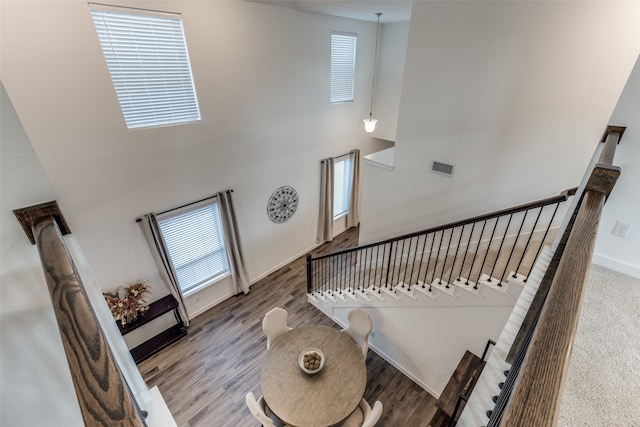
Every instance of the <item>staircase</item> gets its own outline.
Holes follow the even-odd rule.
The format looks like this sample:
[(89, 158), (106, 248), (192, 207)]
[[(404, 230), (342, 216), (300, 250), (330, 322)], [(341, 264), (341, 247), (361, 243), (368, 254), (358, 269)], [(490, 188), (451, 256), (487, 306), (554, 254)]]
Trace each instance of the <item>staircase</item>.
[(486, 426), (489, 421), (489, 415), (495, 405), (495, 399), (500, 394), (501, 384), (505, 383), (506, 374), (512, 366), (505, 361), (508, 354), (541, 281), (553, 256), (553, 252), (549, 247), (545, 247), (534, 266), (507, 322), (487, 360), (486, 364), (466, 405), (460, 417), (457, 425), (464, 427), (475, 427)]
[[(380, 242), (314, 258), (307, 255), (308, 300), (339, 323), (344, 323), (344, 314), (353, 306), (362, 306), (373, 316), (374, 330), (370, 336), (370, 348), (406, 374), (438, 399), (438, 410), (429, 422), (432, 426), (459, 425), (466, 427), (497, 426), (514, 427), (555, 425), (578, 322), (580, 308), (603, 207), (620, 173), (620, 168), (612, 165), (616, 147), (625, 128), (609, 126), (578, 189), (567, 190), (560, 196)], [(513, 299), (507, 315), (502, 319), (499, 313), (504, 307), (492, 302), (487, 306), (483, 300), (503, 297)], [(493, 335), (498, 337), (488, 359), (477, 357), (483, 341), (491, 343)], [(561, 226), (554, 221), (558, 209), (569, 197), (576, 195), (572, 203), (563, 205)], [(536, 245), (534, 266), (526, 274), (526, 261)], [(548, 238), (552, 229), (560, 232), (549, 250)], [(451, 410), (452, 396), (460, 396)], [(477, 325), (493, 318), (494, 324)], [(519, 260), (512, 270), (514, 256)], [(444, 346), (449, 347), (447, 352), (438, 351)]]
[[(478, 347), (484, 344), (488, 338), (495, 339), (516, 305), (520, 304), (523, 293), (529, 298), (534, 281), (523, 274), (515, 274), (511, 269), (503, 280), (488, 275), (494, 265), (501, 265), (502, 261), (489, 252), (487, 259), (496, 260), (481, 267), (462, 266), (462, 271), (470, 274), (456, 276), (451, 273), (461, 267), (451, 261), (451, 267), (443, 268), (433, 259), (429, 268), (424, 265), (428, 282), (418, 278), (412, 285), (401, 280), (396, 286), (372, 285), (361, 289), (348, 287), (341, 291), (326, 289), (308, 295), (308, 301), (338, 323), (346, 327), (346, 314), (353, 308), (359, 307), (368, 311), (374, 319), (374, 331), (370, 339), (370, 347), (436, 397), (440, 394), (444, 382), (452, 373), (462, 348), (475, 347), (478, 355)], [(412, 326), (405, 334), (409, 336), (408, 341), (419, 340), (433, 344), (438, 341), (438, 337), (431, 334), (432, 329), (422, 330), (423, 326), (441, 323), (437, 328), (448, 331), (445, 335), (452, 337), (460, 337), (464, 331), (473, 331), (471, 340), (463, 338), (459, 340), (449, 338), (447, 343), (437, 342), (439, 350), (446, 349), (443, 354), (432, 356), (430, 364), (434, 366), (442, 366), (445, 371), (440, 380), (411, 367), (407, 362), (393, 353), (399, 348), (401, 352), (414, 353), (413, 357), (429, 359), (429, 355), (415, 355), (420, 352), (407, 347), (407, 342), (389, 337), (396, 334), (390, 331), (401, 329), (406, 320), (397, 320), (390, 318), (408, 315)], [(370, 277), (386, 273), (385, 269), (357, 271), (363, 276)], [(521, 271), (537, 276), (538, 266), (531, 270), (529, 262), (522, 262)], [(395, 274), (405, 275), (403, 270), (411, 268), (404, 264)], [(523, 259), (530, 259), (538, 251), (532, 250)], [(394, 324), (398, 327), (385, 332), (388, 324)], [(466, 276), (479, 277), (477, 281), (468, 280)], [(550, 248), (546, 247), (541, 252), (545, 257)], [(502, 338), (500, 350), (507, 345)], [(513, 333), (509, 328), (509, 339), (513, 339)], [(431, 277), (436, 270), (442, 274)], [(518, 312), (527, 308), (518, 306)], [(449, 284), (449, 275), (453, 276)], [(393, 345), (387, 344), (392, 339)], [(498, 353), (497, 349), (490, 354)]]
[[(366, 286), (348, 286), (343, 288), (334, 286), (338, 278), (330, 278), (325, 283), (321, 283), (317, 291), (308, 295), (308, 300), (322, 311), (326, 312), (337, 307), (347, 308), (360, 307), (406, 307), (410, 306), (425, 307), (436, 306), (513, 305), (523, 287), (526, 276), (520, 273), (516, 274), (512, 268), (516, 261), (507, 264), (507, 260), (490, 250), (484, 263), (472, 265), (474, 254), (468, 253), (454, 259), (453, 255), (440, 260), (433, 256), (415, 266), (404, 262), (394, 269), (377, 266), (355, 266), (353, 274), (360, 277)], [(525, 255), (521, 249), (512, 251), (516, 256), (516, 260), (521, 259), (520, 265), (521, 271), (527, 274), (531, 268), (533, 257), (537, 254), (534, 248)], [(401, 278), (396, 285), (378, 284), (377, 278), (389, 275)], [(492, 270), (502, 273), (500, 277), (490, 276)]]
[(486, 414), (497, 388), (507, 369), (504, 359), (519, 327), (519, 323), (537, 286), (537, 277), (545, 270), (551, 243), (563, 215), (556, 219), (556, 213), (573, 192), (569, 190), (558, 196), (389, 240), (317, 257), (307, 256), (308, 301), (339, 324), (346, 325), (347, 313), (353, 308), (363, 308), (371, 315), (374, 325), (369, 347), (435, 397), (440, 396), (460, 360), (467, 351), (480, 355), (488, 339), (498, 343), (487, 361), (487, 374), (480, 377), (470, 400), (462, 414), (458, 425), (485, 426)]

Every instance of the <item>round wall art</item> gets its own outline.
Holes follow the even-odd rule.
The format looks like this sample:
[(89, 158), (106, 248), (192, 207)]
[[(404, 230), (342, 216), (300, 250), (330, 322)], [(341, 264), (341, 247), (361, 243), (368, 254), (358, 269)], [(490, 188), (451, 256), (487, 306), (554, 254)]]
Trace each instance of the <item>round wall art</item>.
[(282, 186), (275, 190), (268, 201), (267, 208), (267, 212), (269, 219), (275, 223), (282, 223), (288, 220), (296, 211), (298, 204), (298, 195), (295, 189), (290, 186)]

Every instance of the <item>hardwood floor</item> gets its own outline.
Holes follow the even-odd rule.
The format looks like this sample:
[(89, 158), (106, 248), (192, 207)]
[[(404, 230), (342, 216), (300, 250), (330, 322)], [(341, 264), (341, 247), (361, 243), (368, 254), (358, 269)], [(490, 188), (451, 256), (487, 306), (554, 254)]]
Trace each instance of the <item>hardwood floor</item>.
[[(158, 386), (179, 427), (235, 427), (260, 425), (245, 405), (245, 394), (250, 391), (260, 395), (259, 374), (266, 347), (266, 340), (261, 324), (264, 314), (273, 307), (280, 306), (289, 311), (289, 325), (293, 327), (308, 323), (340, 327), (306, 301), (306, 266), (304, 256), (296, 260), (254, 284), (249, 294), (233, 297), (216, 306), (192, 320), (187, 337), (139, 364), (138, 367), (149, 387)], [(369, 349), (367, 361), (367, 385), (364, 397), (371, 403), (380, 400), (384, 406), (383, 414), (377, 425), (390, 427), (403, 426), (418, 427), (427, 426), (436, 409), (434, 398)], [(331, 242), (319, 247), (313, 254), (326, 253), (356, 245), (358, 240), (358, 229), (354, 228), (343, 233)]]

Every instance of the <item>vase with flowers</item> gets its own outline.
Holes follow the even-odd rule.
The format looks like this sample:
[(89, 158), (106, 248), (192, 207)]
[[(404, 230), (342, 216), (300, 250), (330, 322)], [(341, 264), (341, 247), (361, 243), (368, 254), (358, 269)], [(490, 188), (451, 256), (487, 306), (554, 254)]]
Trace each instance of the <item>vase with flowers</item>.
[(150, 291), (146, 280), (139, 280), (128, 286), (124, 286), (117, 289), (116, 292), (107, 292), (103, 293), (106, 302), (110, 309), (111, 313), (116, 321), (120, 321), (123, 326), (136, 320), (139, 314), (147, 310), (149, 306), (145, 298)]

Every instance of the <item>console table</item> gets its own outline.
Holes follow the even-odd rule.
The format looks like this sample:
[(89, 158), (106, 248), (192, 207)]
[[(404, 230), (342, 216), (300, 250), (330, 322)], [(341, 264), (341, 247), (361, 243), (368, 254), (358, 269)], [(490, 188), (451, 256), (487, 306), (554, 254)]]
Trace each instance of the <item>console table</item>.
[(176, 320), (176, 324), (134, 348), (130, 350), (135, 362), (138, 363), (148, 358), (174, 342), (185, 336), (187, 331), (178, 311), (178, 301), (170, 294), (150, 304), (148, 310), (140, 314), (135, 321), (128, 323), (123, 326), (120, 322), (116, 322), (120, 331), (123, 336), (151, 321), (172, 310)]

